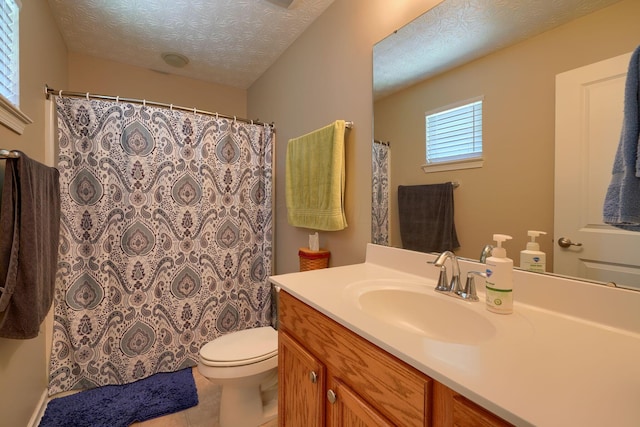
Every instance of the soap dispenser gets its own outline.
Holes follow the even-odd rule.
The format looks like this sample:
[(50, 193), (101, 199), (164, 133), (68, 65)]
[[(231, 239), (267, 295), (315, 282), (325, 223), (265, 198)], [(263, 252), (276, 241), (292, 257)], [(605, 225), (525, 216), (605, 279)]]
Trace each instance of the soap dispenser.
[(511, 314), (513, 311), (513, 261), (506, 257), (506, 249), (502, 247), (502, 243), (513, 238), (511, 236), (500, 234), (494, 234), (493, 237), (497, 244), (492, 251), (491, 256), (486, 259), (486, 301), (487, 309), (492, 312), (502, 314)]
[(526, 249), (520, 252), (520, 267), (525, 270), (544, 273), (546, 270), (546, 254), (540, 250), (539, 244), (535, 239), (541, 235), (545, 235), (547, 233), (542, 231), (529, 230), (527, 234), (532, 240), (526, 244)]

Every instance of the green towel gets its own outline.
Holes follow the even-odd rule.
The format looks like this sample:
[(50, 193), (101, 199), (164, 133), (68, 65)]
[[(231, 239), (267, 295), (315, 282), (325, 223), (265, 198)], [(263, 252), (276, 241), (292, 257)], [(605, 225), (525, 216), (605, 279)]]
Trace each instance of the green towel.
[(331, 231), (341, 230), (347, 227), (344, 211), (345, 165), (345, 153), (344, 144), (345, 120), (339, 120), (330, 125), (300, 137), (289, 140), (287, 147), (286, 164), (286, 201), (289, 225), (316, 230)]

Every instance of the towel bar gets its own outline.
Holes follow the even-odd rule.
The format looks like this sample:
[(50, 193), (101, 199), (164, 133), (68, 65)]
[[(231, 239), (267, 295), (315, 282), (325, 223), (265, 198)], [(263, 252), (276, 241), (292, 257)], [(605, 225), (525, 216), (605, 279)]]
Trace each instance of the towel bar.
[(12, 158), (18, 158), (20, 157), (20, 153), (18, 151), (12, 150), (0, 149), (0, 157), (1, 159)]

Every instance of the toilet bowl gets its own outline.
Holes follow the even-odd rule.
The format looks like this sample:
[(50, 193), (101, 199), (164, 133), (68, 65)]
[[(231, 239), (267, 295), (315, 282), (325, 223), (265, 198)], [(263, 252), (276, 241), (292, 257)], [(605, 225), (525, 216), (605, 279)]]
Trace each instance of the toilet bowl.
[(239, 331), (224, 335), (204, 345), (199, 352), (198, 372), (211, 382), (221, 385), (222, 389), (220, 409), (220, 427), (255, 427), (277, 417), (277, 368), (278, 364), (277, 351), (277, 331), (268, 326)]

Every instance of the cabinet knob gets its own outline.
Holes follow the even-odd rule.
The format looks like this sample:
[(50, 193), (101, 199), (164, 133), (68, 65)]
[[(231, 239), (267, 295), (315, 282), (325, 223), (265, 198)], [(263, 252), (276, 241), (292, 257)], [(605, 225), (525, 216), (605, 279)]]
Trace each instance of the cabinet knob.
[(327, 392), (327, 397), (330, 403), (335, 403), (337, 399), (337, 396), (333, 390), (329, 389)]
[(309, 374), (309, 378), (311, 382), (315, 384), (317, 381), (317, 374), (313, 371), (312, 370)]

